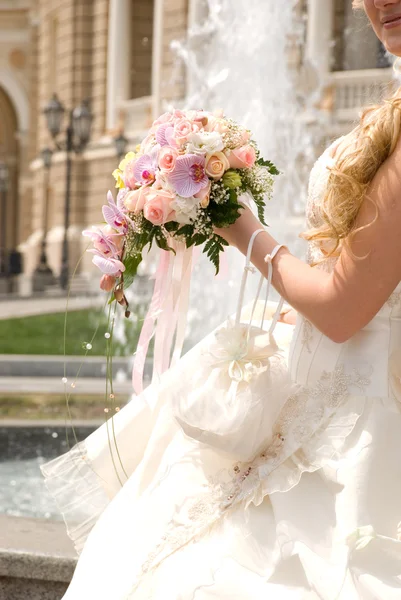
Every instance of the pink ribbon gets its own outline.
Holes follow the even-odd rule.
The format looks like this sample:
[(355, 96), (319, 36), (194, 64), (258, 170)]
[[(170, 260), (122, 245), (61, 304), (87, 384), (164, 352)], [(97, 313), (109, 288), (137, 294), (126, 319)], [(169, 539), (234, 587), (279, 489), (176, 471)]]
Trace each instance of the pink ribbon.
[(133, 386), (136, 394), (140, 394), (143, 390), (143, 373), (150, 340), (155, 332), (154, 353), (152, 383), (157, 383), (158, 379), (169, 367), (172, 359), (171, 353), (174, 336), (176, 332), (176, 340), (173, 355), (173, 361), (178, 360), (181, 355), (186, 326), (188, 309), (190, 283), (192, 267), (192, 248), (187, 249), (183, 243), (173, 241), (170, 242), (176, 252), (176, 256), (170, 252), (162, 251), (155, 277), (155, 284), (152, 299), (141, 331), (133, 368)]
[(171, 257), (171, 253), (167, 251), (161, 250), (159, 264), (155, 276), (155, 283), (154, 290), (150, 305), (143, 324), (139, 339), (133, 367), (132, 381), (135, 393), (139, 395), (143, 390), (143, 373), (150, 340), (153, 334), (154, 325), (157, 319), (158, 313), (161, 307), (165, 293), (165, 287), (168, 282), (168, 275)]

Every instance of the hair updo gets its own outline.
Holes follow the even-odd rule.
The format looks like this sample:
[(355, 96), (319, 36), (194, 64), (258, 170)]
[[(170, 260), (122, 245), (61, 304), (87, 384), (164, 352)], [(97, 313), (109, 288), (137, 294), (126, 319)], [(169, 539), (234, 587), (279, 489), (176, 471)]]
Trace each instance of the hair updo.
[[(376, 215), (371, 223), (361, 228), (356, 228), (356, 220), (364, 199), (371, 200), (367, 194), (368, 187), (378, 170), (395, 149), (400, 135), (401, 127), (401, 87), (380, 104), (367, 107), (363, 110), (358, 126), (347, 136), (348, 148), (343, 146), (335, 165), (331, 168), (326, 193), (321, 207), (322, 225), (311, 229), (301, 235), (304, 239), (318, 243), (330, 242), (324, 246), (331, 249), (326, 256), (339, 256), (344, 245), (349, 248), (353, 236), (358, 232), (373, 224), (377, 218), (378, 210), (376, 206)], [(353, 0), (353, 8), (362, 8), (364, 4), (363, 0)]]

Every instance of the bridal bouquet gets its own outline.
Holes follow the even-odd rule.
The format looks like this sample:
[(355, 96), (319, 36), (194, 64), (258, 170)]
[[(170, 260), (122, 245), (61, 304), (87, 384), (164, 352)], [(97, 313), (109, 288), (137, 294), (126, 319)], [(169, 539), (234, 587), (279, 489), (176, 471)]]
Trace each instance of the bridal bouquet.
[[(135, 359), (133, 380), (135, 391), (141, 392), (143, 370), (150, 339), (155, 336), (154, 363), (154, 375), (163, 373), (181, 352), (184, 337), (192, 262), (192, 248), (204, 244), (203, 250), (218, 272), (220, 254), (228, 243), (213, 229), (228, 227), (240, 217), (241, 196), (250, 195), (256, 203), (260, 220), (264, 223), (265, 200), (272, 193), (273, 177), (279, 173), (273, 163), (263, 159), (255, 141), (251, 139), (250, 132), (219, 112), (213, 113), (197, 110), (184, 111), (176, 110), (164, 114), (156, 120), (145, 138), (135, 151), (128, 153), (113, 174), (119, 190), (115, 201), (110, 190), (107, 196), (108, 205), (103, 206), (104, 225), (82, 232), (93, 241), (93, 263), (102, 271), (101, 288), (112, 293), (111, 302), (115, 300), (124, 307), (126, 316), (130, 315), (125, 290), (132, 284), (145, 249), (150, 249), (154, 243), (161, 249), (159, 265), (155, 277), (155, 286), (152, 300), (142, 328)], [(175, 350), (171, 353), (172, 341), (175, 336)]]
[(124, 305), (124, 291), (132, 283), (146, 246), (149, 250), (154, 242), (162, 250), (176, 252), (173, 241), (182, 242), (188, 247), (205, 244), (203, 250), (219, 272), (219, 254), (228, 243), (214, 232), (214, 227), (221, 228), (234, 223), (240, 215), (240, 196), (248, 192), (257, 205), (260, 220), (264, 222), (265, 198), (272, 192), (273, 176), (279, 173), (272, 163), (261, 158), (256, 143), (250, 138), (250, 132), (222, 114), (195, 110), (187, 111), (175, 110), (164, 114), (154, 122), (148, 134), (135, 151), (127, 154), (113, 174), (119, 191), (115, 202), (110, 190), (107, 196), (108, 205), (103, 206), (103, 217), (107, 225), (84, 231), (83, 235), (90, 237), (93, 243), (93, 262), (103, 273), (101, 288), (109, 291), (114, 289), (114, 298)]

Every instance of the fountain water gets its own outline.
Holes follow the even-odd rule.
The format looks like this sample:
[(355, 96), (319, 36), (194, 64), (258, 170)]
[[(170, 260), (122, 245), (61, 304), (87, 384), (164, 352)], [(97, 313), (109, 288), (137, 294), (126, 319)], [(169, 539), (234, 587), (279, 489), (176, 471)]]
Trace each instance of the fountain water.
[[(187, 67), (188, 91), (184, 106), (188, 108), (198, 107), (208, 110), (224, 107), (224, 112), (251, 130), (261, 149), (263, 156), (275, 162), (282, 172), (276, 183), (273, 199), (267, 208), (266, 218), (276, 238), (290, 247), (292, 251), (302, 256), (305, 250), (304, 243), (297, 237), (304, 225), (304, 209), (306, 190), (305, 170), (309, 169), (314, 157), (314, 148), (310, 132), (301, 116), (305, 111), (306, 97), (297, 90), (296, 71), (291, 65), (303, 42), (305, 29), (305, 17), (299, 9), (300, 2), (296, 0), (280, 3), (268, 0), (196, 0), (192, 4), (191, 21), (186, 44), (174, 43), (175, 50)], [(211, 267), (200, 258), (193, 278), (190, 320), (190, 345), (205, 334), (205, 322), (209, 331), (234, 310), (243, 261), (236, 250), (229, 249), (228, 254), (228, 277), (209, 285), (203, 285), (212, 278)], [(227, 300), (227, 280), (232, 292)]]

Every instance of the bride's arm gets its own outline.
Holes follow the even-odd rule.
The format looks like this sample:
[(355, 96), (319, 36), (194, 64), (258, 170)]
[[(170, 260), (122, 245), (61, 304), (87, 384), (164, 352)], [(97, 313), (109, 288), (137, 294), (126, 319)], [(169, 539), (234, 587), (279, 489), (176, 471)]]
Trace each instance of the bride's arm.
[[(340, 342), (345, 341), (367, 324), (381, 308), (401, 279), (401, 169), (401, 140), (396, 149), (379, 170), (368, 190), (368, 194), (373, 202), (365, 201), (359, 213), (357, 227), (370, 224), (376, 213), (375, 204), (379, 210), (376, 222), (356, 235), (351, 247), (356, 256), (367, 258), (357, 259), (344, 249), (332, 274), (312, 268), (292, 255), (283, 247), (273, 260), (273, 284), (286, 301), (333, 341)], [(235, 224), (218, 232), (245, 255), (250, 237), (255, 230), (260, 228), (260, 223), (247, 208)], [(279, 243), (267, 232), (256, 236), (251, 259), (254, 265), (267, 277), (267, 266), (263, 259)]]

